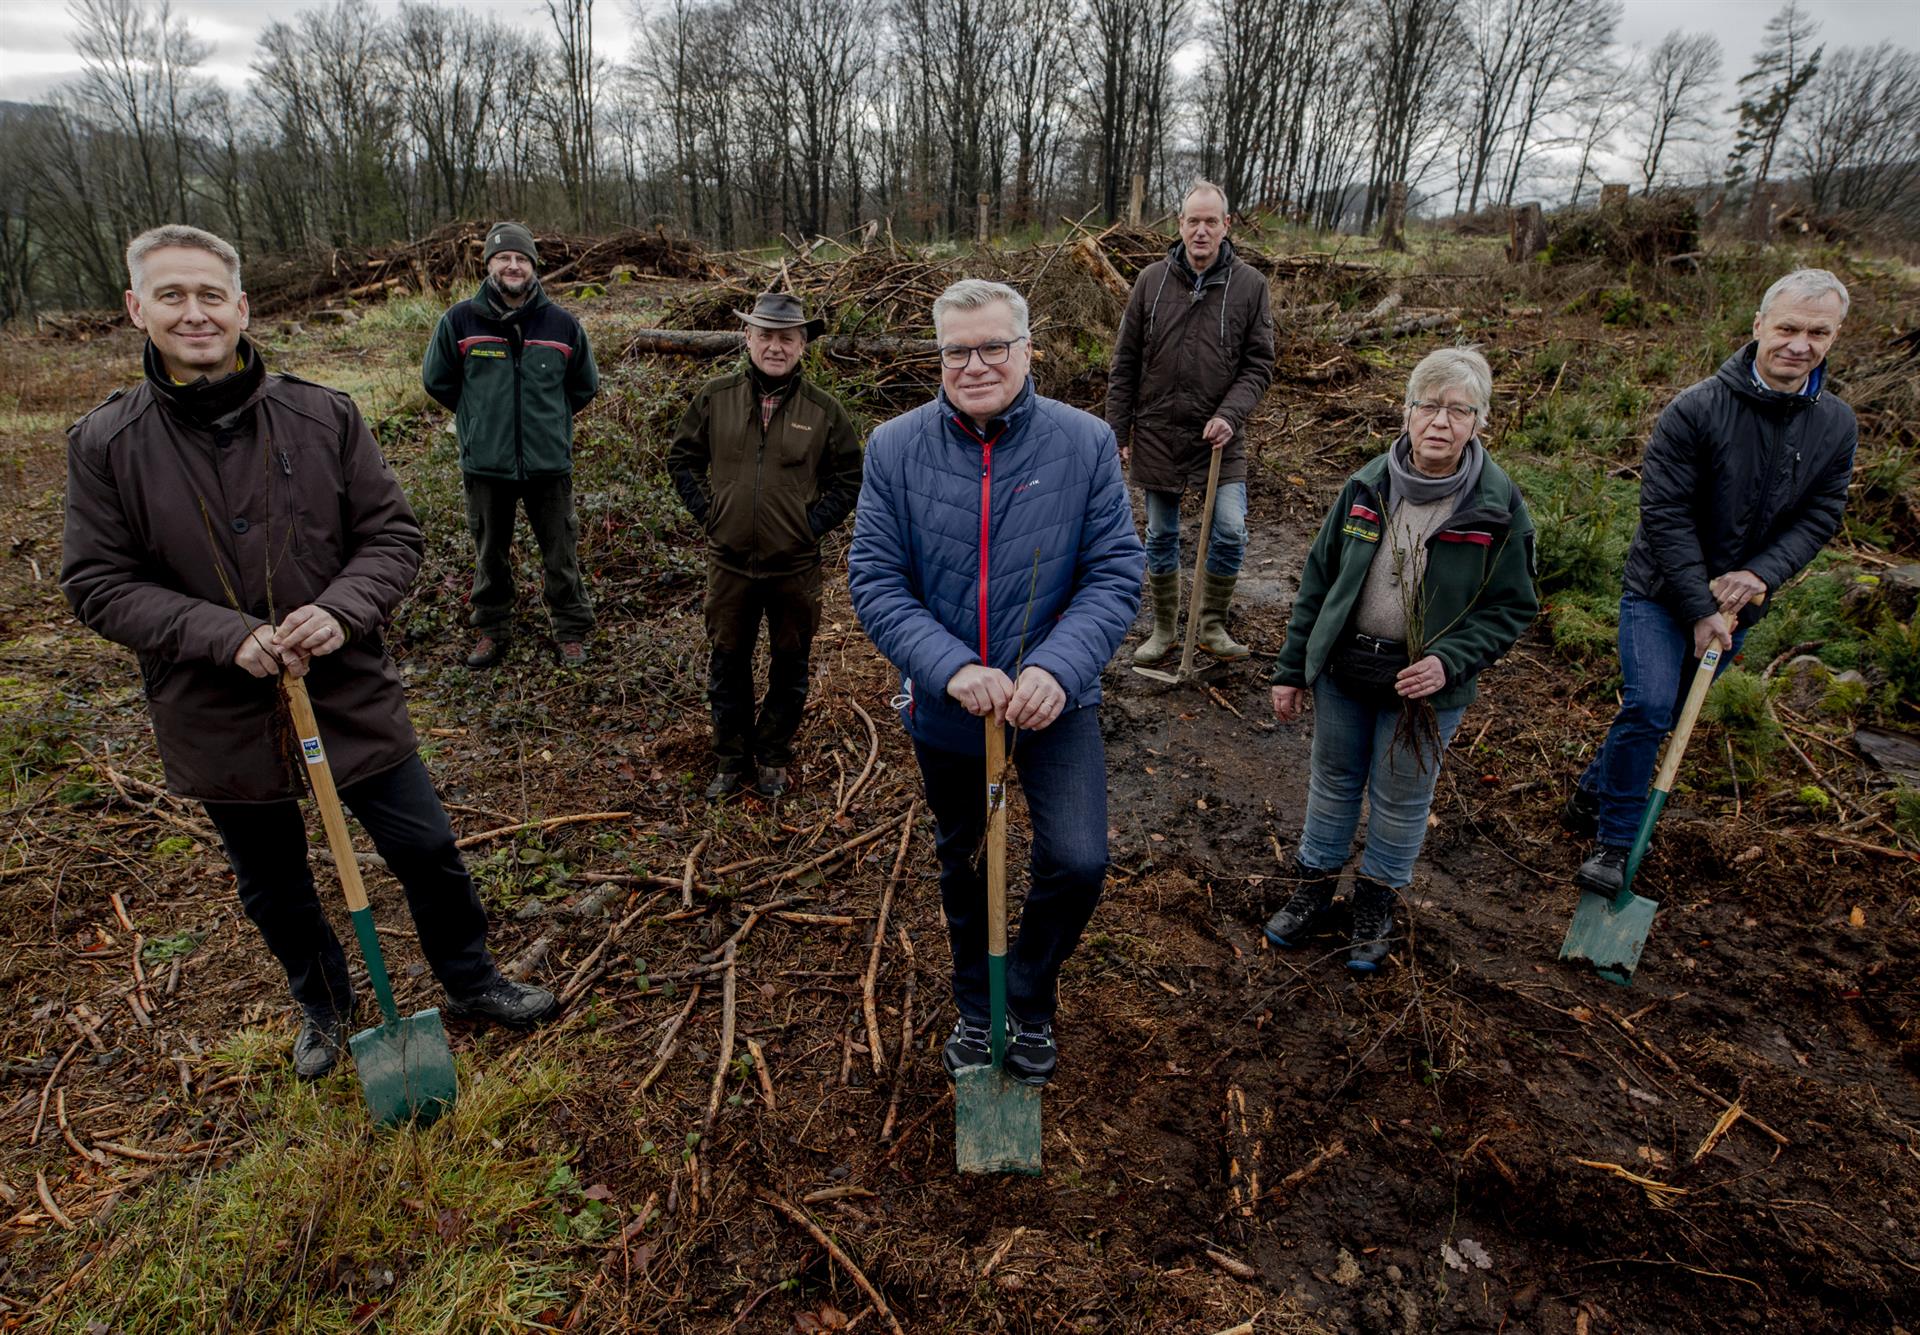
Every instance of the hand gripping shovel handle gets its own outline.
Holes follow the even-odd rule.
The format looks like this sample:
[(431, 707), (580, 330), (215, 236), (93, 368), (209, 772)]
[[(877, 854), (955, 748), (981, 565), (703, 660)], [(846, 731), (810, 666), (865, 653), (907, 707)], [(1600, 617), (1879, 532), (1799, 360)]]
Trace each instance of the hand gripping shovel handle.
[(350, 837), (305, 682), (289, 674), (283, 674), (281, 679), (315, 799), (321, 811), (325, 831), (372, 984), (386, 1023), (392, 1024), (399, 1018)]
[(1630, 893), (1637, 869), (1649, 846), (1655, 825), (1672, 790), (1680, 763), (1722, 657), (1722, 650), (1716, 645), (1705, 652), (1695, 674), (1679, 718), (1669, 740), (1625, 867), (1622, 895)]
[(1202, 585), (1224, 448), (1215, 449), (1208, 445), (1211, 456), (1197, 539), (1197, 550), (1187, 609), (1187, 622), (1178, 679), (1185, 681), (1191, 675), (1197, 641), (1198, 609), (1202, 591)]
[(1006, 852), (1007, 824), (1005, 774), (1007, 767), (1005, 726), (990, 714), (985, 720), (986, 750), (988, 942), (988, 959), (992, 1066), (1002, 1068), (1007, 1036), (1006, 972), (1008, 907), (1007, 903)]

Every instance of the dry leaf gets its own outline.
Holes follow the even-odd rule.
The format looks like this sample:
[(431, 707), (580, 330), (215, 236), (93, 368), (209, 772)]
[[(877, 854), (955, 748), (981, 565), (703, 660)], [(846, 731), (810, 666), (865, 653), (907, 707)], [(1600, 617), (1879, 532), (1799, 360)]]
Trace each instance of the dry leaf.
[(1863, 909), (1856, 905), (1851, 910), (1848, 921), (1853, 928), (1863, 928), (1866, 924), (1866, 917)]

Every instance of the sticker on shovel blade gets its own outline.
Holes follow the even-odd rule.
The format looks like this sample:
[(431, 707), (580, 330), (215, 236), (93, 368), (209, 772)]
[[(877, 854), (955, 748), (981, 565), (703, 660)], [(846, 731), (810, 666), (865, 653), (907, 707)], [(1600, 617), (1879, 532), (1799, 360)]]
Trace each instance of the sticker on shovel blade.
[(305, 760), (308, 765), (315, 766), (324, 763), (325, 757), (320, 739), (316, 737), (300, 739)]

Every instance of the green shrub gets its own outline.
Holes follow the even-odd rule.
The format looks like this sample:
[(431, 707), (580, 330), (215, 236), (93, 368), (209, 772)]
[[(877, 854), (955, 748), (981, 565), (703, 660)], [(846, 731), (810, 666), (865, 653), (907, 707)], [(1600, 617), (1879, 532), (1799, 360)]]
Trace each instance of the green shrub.
[(1889, 617), (1873, 635), (1868, 644), (1868, 656), (1884, 677), (1883, 703), (1890, 713), (1902, 702), (1910, 706), (1920, 705), (1920, 616), (1904, 624)]
[(1759, 677), (1737, 666), (1725, 672), (1714, 685), (1703, 708), (1703, 717), (1721, 728), (1731, 741), (1735, 752), (1735, 772), (1741, 783), (1751, 783), (1766, 774), (1768, 763), (1783, 743), (1783, 733), (1770, 708), (1769, 685)]
[(1772, 599), (1768, 614), (1751, 629), (1742, 647), (1747, 661), (1763, 665), (1794, 646), (1811, 642), (1824, 663), (1838, 672), (1857, 665), (1863, 643), (1859, 631), (1848, 622), (1846, 614), (1846, 593), (1861, 577), (1858, 568), (1823, 553), (1804, 576), (1784, 586)]
[(1564, 657), (1581, 662), (1605, 660), (1614, 653), (1617, 639), (1618, 595), (1585, 591), (1570, 591), (1548, 598), (1544, 606), (1547, 627), (1556, 650)]
[(1909, 841), (1920, 842), (1920, 790), (1902, 788), (1895, 791), (1893, 795), (1894, 816), (1893, 823), (1898, 833)]
[(1536, 527), (1537, 582), (1544, 595), (1569, 590), (1618, 597), (1621, 570), (1637, 519), (1637, 488), (1631, 482), (1608, 477), (1602, 468), (1565, 464), (1553, 466), (1515, 464), (1510, 471), (1525, 498)]

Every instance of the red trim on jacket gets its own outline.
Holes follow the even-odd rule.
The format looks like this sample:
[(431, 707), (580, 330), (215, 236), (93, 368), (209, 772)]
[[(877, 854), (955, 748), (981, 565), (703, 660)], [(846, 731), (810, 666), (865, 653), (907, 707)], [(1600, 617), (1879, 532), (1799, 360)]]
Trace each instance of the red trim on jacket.
[(458, 343), (459, 350), (462, 355), (466, 354), (473, 346), (485, 343), (494, 343), (505, 344), (509, 341), (504, 337), (492, 335), (477, 335), (461, 339)]
[(529, 338), (524, 341), (524, 345), (528, 347), (545, 347), (559, 350), (566, 357), (570, 358), (574, 350), (572, 346), (563, 342)]
[(1356, 502), (1350, 508), (1349, 517), (1357, 517), (1372, 522), (1379, 522), (1380, 515), (1375, 511), (1362, 504)]
[(988, 628), (989, 620), (988, 603), (991, 471), (991, 450), (999, 435), (989, 439), (979, 435), (960, 415), (954, 414), (952, 421), (981, 443), (983, 450), (983, 467), (981, 485), (981, 503), (978, 592), (977, 596), (979, 625), (979, 654), (983, 666), (991, 665), (988, 655)]
[(1439, 541), (1461, 543), (1471, 543), (1484, 546), (1492, 546), (1492, 536), (1489, 532), (1474, 530), (1443, 530), (1434, 534), (1433, 541)]

